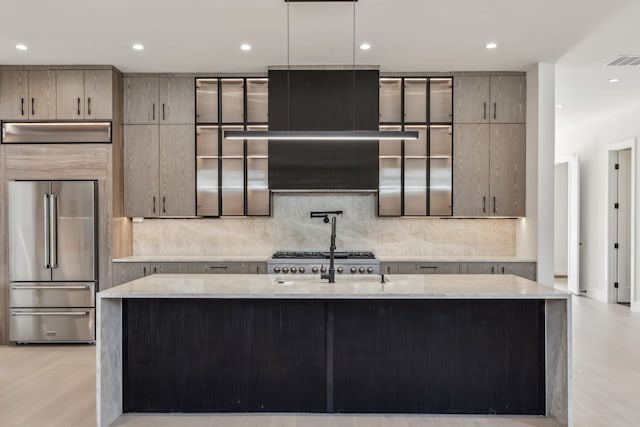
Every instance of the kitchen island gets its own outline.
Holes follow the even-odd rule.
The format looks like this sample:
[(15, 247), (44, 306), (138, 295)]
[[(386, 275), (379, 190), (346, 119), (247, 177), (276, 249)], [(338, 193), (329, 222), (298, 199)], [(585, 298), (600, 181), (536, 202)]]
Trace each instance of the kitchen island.
[(243, 275), (174, 275), (152, 275), (98, 293), (97, 408), (98, 426), (105, 427), (125, 412), (284, 412), (496, 414), (547, 416), (562, 426), (571, 425), (570, 408), (570, 295), (512, 275), (391, 275), (382, 284), (379, 276), (338, 276), (334, 285), (313, 276)]

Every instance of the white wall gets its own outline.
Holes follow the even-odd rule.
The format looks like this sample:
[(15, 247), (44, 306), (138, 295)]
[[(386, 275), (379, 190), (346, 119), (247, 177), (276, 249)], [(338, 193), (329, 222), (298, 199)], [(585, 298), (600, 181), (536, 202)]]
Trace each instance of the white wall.
[(569, 206), (568, 193), (568, 163), (561, 163), (555, 166), (555, 174), (554, 221), (554, 275), (559, 276), (564, 276), (568, 275), (568, 210)]
[(536, 259), (538, 268), (537, 275), (538, 282), (553, 286), (554, 250), (553, 240), (554, 214), (554, 180), (555, 112), (555, 68), (553, 64), (538, 63), (527, 74), (527, 166), (526, 217), (518, 221), (517, 234), (517, 256)]
[[(588, 296), (603, 301), (607, 301), (607, 286), (605, 272), (605, 265), (607, 257), (605, 235), (605, 215), (608, 160), (607, 145), (615, 142), (636, 138), (640, 135), (640, 104), (612, 114), (606, 114), (575, 127), (557, 132), (556, 139), (556, 152), (558, 156), (574, 152), (581, 157), (581, 193), (580, 216), (581, 254), (580, 267), (581, 289), (586, 290)], [(640, 257), (636, 249), (634, 262), (636, 266), (640, 265)], [(637, 243), (639, 224), (638, 218), (634, 218)], [(636, 149), (636, 165), (640, 156)], [(633, 300), (638, 302), (638, 295), (634, 295)], [(640, 198), (636, 195), (636, 204)]]

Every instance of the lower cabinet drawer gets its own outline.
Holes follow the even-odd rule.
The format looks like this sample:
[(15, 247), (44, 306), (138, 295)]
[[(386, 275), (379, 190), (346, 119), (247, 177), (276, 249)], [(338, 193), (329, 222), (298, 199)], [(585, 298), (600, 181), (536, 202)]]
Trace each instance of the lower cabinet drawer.
[(95, 283), (28, 283), (13, 283), (10, 285), (9, 298), (9, 307), (27, 307), (31, 308), (40, 307), (90, 307), (95, 306)]
[(50, 342), (55, 341), (68, 342), (79, 341), (84, 342), (95, 341), (95, 308), (65, 308), (59, 309), (39, 308), (37, 309), (10, 309), (10, 332), (9, 337), (10, 341), (23, 342)]

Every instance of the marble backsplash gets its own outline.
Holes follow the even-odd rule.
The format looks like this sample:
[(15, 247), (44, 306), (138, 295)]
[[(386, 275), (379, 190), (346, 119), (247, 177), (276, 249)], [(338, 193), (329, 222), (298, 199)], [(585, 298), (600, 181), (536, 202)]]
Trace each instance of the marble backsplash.
[(379, 256), (514, 256), (516, 252), (516, 219), (399, 218), (380, 218), (376, 216), (376, 194), (363, 193), (274, 193), (272, 203), (273, 217), (180, 219), (148, 219), (133, 224), (133, 255), (144, 256), (159, 256), (258, 255), (268, 257), (276, 250), (328, 250), (330, 242), (330, 224), (326, 224), (320, 219), (310, 219), (310, 211), (328, 211), (341, 210), (345, 213), (337, 219), (337, 250), (371, 250)]

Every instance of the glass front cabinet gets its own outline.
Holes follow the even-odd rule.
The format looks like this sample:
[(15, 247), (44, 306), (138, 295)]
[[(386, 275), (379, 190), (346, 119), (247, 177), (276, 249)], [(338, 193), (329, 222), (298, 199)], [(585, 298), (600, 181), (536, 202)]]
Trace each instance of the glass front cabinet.
[(452, 216), (452, 106), (452, 78), (430, 77), (381, 77), (379, 84), (379, 110), (381, 131), (418, 131), (418, 140), (379, 140), (379, 171), (378, 216)]
[(197, 78), (196, 83), (196, 153), (197, 183), (197, 216), (269, 216), (271, 211), (268, 181), (268, 144), (266, 140), (231, 140), (224, 138), (224, 131), (249, 130), (263, 131), (268, 129), (268, 78)]

